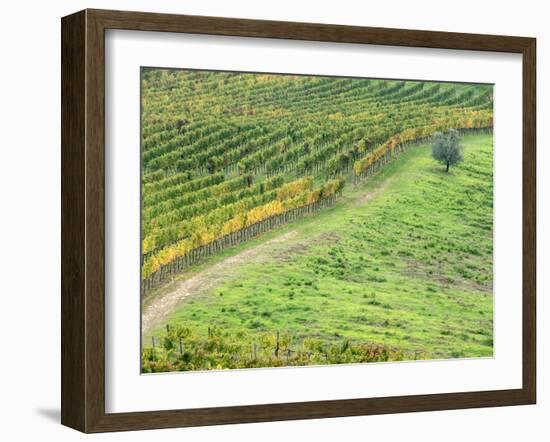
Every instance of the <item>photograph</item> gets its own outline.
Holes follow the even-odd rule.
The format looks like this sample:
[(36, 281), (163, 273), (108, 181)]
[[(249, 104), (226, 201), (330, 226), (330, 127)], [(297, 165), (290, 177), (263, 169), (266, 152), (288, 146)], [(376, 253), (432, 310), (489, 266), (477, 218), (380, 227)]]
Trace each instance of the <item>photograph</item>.
[(310, 366), (493, 357), (493, 84), (432, 81), (416, 79), (366, 78), (279, 73), (221, 71), (142, 66), (140, 73), (141, 127), (140, 171), (141, 175), (141, 374), (151, 373)]

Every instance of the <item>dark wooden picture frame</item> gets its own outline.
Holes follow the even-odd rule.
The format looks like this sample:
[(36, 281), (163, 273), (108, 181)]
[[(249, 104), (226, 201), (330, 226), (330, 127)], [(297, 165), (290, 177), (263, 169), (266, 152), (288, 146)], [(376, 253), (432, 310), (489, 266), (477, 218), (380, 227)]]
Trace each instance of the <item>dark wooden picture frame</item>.
[[(536, 395), (536, 40), (532, 38), (285, 22), (100, 10), (84, 10), (62, 19), (62, 304), (62, 401), (61, 420), (63, 424), (84, 432), (98, 432), (316, 418), (529, 404), (535, 404)], [(153, 31), (300, 40), (515, 53), (522, 54), (523, 72), (523, 313), (523, 386), (519, 389), (307, 402), (109, 414), (105, 412), (105, 103), (105, 29)]]

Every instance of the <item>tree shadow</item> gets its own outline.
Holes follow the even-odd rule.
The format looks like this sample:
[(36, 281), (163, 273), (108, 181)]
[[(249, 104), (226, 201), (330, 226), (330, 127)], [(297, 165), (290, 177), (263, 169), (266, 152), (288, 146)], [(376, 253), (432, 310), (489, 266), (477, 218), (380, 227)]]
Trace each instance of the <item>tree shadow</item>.
[(458, 166), (451, 166), (451, 167), (447, 173), (445, 169), (445, 168), (446, 167), (438, 164), (432, 164), (434, 165), (428, 167), (427, 170), (432, 173), (443, 177), (454, 176), (454, 168)]

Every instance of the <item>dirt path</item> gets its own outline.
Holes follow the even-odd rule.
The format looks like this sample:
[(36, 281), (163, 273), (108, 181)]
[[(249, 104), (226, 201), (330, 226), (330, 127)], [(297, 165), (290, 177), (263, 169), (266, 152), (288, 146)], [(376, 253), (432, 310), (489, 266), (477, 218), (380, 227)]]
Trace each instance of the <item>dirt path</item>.
[(390, 180), (391, 179), (387, 178), (385, 180), (372, 190), (371, 191), (356, 199), (355, 205), (362, 205), (370, 200), (374, 198), (388, 187)]
[(290, 231), (266, 242), (243, 251), (236, 255), (225, 259), (190, 277), (190, 278), (180, 281), (174, 282), (174, 289), (155, 298), (144, 309), (142, 315), (142, 332), (145, 336), (152, 331), (164, 321), (168, 314), (171, 312), (189, 296), (206, 290), (216, 285), (217, 283), (230, 277), (230, 273), (238, 266), (254, 260), (258, 260), (272, 250), (273, 245), (284, 242), (296, 236), (298, 231)]

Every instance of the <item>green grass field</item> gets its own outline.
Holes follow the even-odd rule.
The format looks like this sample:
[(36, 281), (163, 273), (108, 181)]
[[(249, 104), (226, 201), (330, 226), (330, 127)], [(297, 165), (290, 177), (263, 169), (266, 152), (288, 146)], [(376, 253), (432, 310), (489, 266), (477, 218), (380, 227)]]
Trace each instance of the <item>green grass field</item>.
[(202, 286), (187, 296), (169, 316), (146, 336), (146, 345), (151, 335), (160, 337), (167, 323), (173, 328), (181, 326), (198, 338), (207, 337), (209, 327), (221, 335), (238, 336), (247, 348), (278, 332), (288, 337), (296, 347), (313, 338), (317, 345), (339, 345), (343, 342), (380, 344), (398, 351), (403, 359), (420, 358), (492, 357), (493, 347), (492, 247), (493, 197), (492, 180), (493, 154), (492, 135), (467, 135), (463, 139), (465, 162), (447, 172), (431, 158), (429, 144), (409, 149), (364, 183), (356, 187), (349, 185), (336, 205), (313, 216), (298, 220), (239, 246), (221, 252), (184, 274), (162, 291), (166, 293), (194, 275), (198, 277), (217, 264), (220, 270)]

